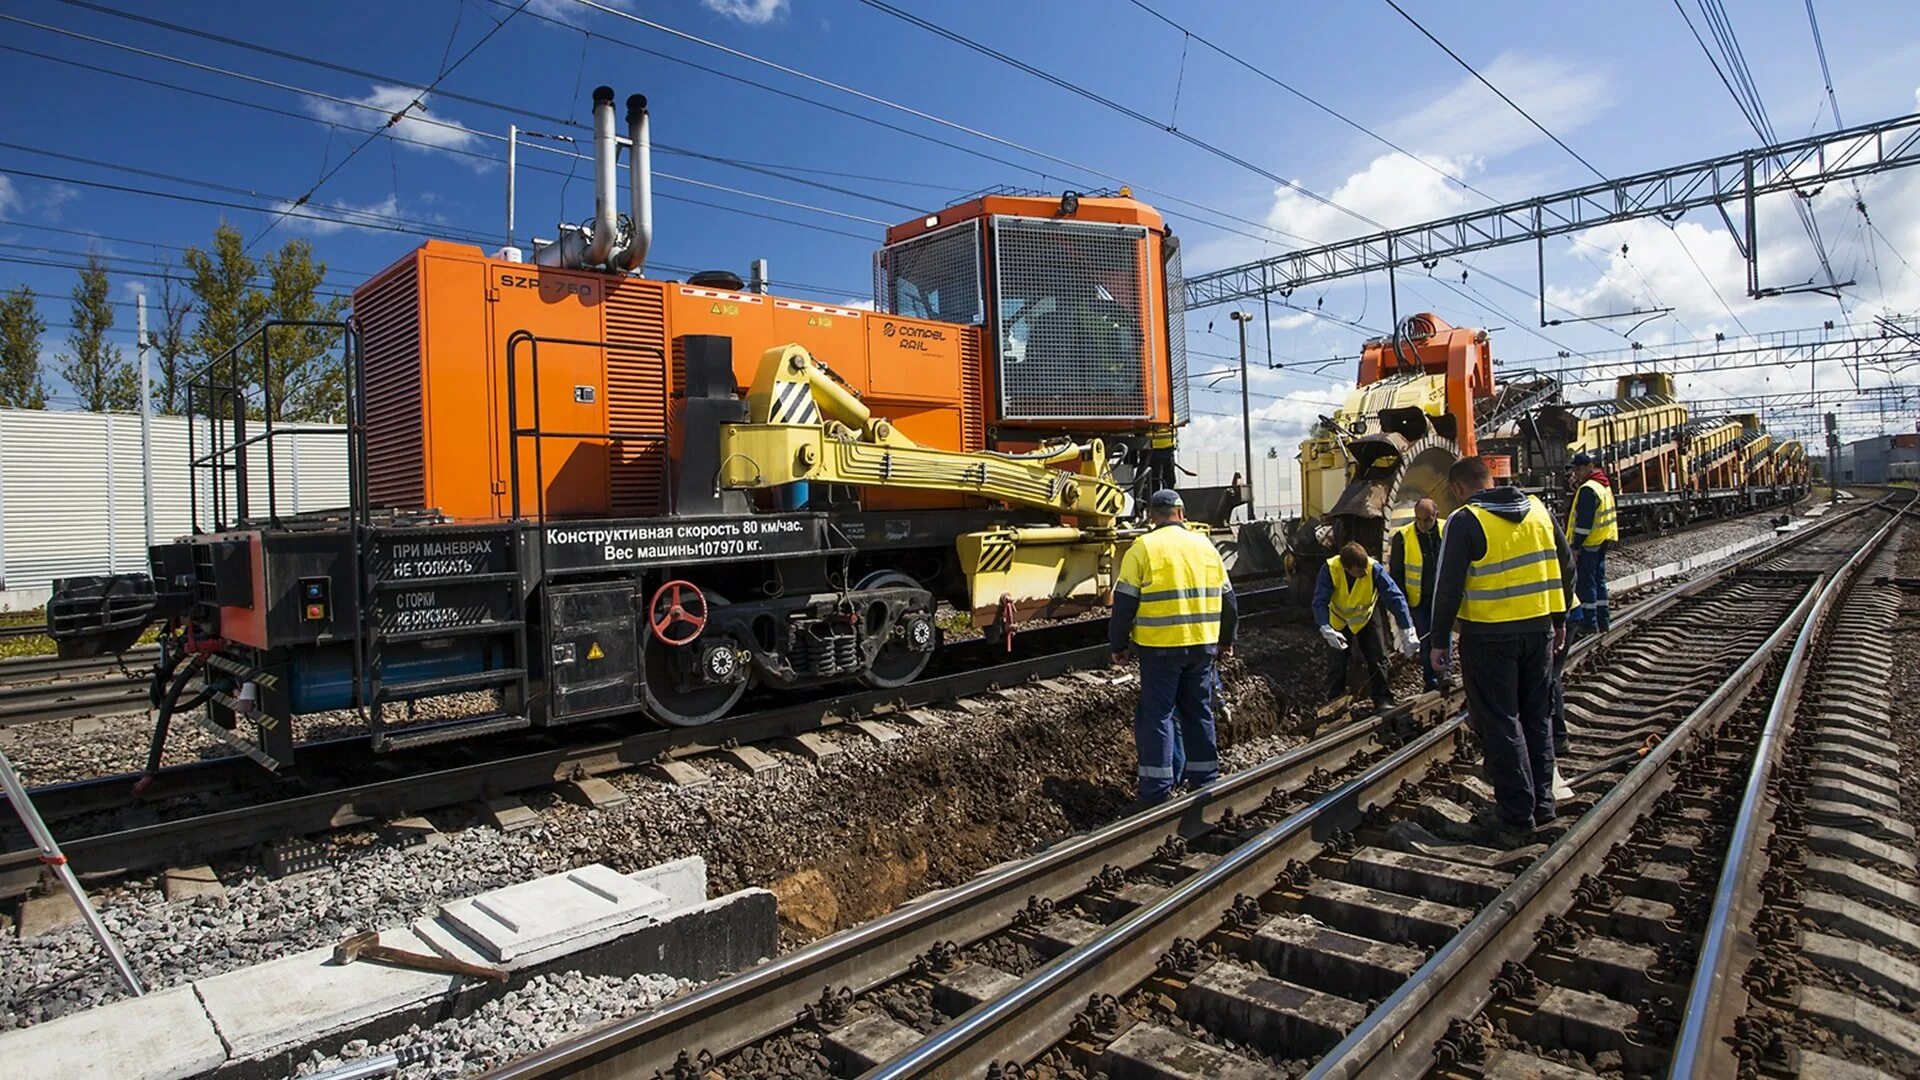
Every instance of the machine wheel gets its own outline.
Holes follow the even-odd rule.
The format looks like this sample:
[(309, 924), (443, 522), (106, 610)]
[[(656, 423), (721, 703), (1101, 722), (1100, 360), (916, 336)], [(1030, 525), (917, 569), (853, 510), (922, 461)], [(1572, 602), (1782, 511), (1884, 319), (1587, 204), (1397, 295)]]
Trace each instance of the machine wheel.
[[(934, 653), (932, 648), (917, 652), (896, 640), (889, 640), (878, 652), (868, 670), (861, 674), (860, 681), (866, 686), (878, 689), (890, 689), (909, 684), (924, 671)], [(908, 575), (897, 571), (880, 571), (869, 575), (858, 583), (856, 589), (888, 587), (904, 587), (921, 588), (920, 584)], [(931, 619), (921, 624), (933, 631)], [(931, 610), (923, 613), (931, 616)]]
[(662, 724), (678, 727), (699, 726), (721, 718), (743, 697), (748, 687), (748, 679), (681, 690), (674, 677), (673, 668), (683, 650), (694, 650), (693, 657), (718, 664), (743, 664), (737, 650), (716, 647), (725, 644), (718, 640), (707, 640), (704, 632), (705, 614), (727, 604), (723, 597), (709, 590), (705, 594), (701, 619), (703, 632), (681, 644), (668, 644), (658, 633), (643, 633), (643, 692), (648, 713)]

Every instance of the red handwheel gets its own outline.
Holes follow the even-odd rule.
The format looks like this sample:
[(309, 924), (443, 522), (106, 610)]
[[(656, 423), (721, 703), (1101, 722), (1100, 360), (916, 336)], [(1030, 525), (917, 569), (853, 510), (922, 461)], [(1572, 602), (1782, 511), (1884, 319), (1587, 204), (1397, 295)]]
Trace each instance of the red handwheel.
[(655, 591), (649, 605), (649, 627), (656, 639), (669, 646), (678, 647), (690, 644), (699, 637), (707, 622), (709, 613), (706, 598), (699, 588), (689, 581), (675, 579), (665, 583)]

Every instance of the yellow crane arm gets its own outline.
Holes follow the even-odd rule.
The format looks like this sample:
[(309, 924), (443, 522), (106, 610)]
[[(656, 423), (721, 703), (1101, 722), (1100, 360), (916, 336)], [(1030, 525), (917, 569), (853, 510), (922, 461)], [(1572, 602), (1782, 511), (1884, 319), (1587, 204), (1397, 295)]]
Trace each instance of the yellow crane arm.
[(721, 486), (732, 488), (759, 488), (804, 481), (919, 490), (953, 491), (1073, 516), (1092, 528), (1109, 527), (1123, 506), (1122, 491), (1112, 478), (1101, 442), (1061, 443), (1027, 454), (958, 451), (919, 446), (872, 412), (802, 346), (791, 344), (767, 350), (748, 396), (750, 423), (722, 425)]

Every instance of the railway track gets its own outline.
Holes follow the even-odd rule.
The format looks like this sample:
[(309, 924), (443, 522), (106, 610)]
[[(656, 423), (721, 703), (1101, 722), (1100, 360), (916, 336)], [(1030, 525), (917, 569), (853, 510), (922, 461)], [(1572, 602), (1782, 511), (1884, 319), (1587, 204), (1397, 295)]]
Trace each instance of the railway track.
[(148, 688), (146, 679), (158, 657), (157, 646), (141, 646), (121, 656), (68, 660), (39, 656), (0, 660), (0, 728), (38, 721), (68, 719), (136, 711), (148, 707)]
[[(1835, 553), (1865, 552), (1894, 529), (1887, 511), (1849, 516), (1622, 613), (1612, 634), (1577, 645), (1567, 678), (1572, 747), (1562, 766), (1575, 791), (1544, 843), (1510, 852), (1489, 846), (1471, 823), (1471, 808), (1488, 803), (1456, 693), (1425, 695), (1406, 710), (1358, 722), (1214, 786), (927, 898), (640, 1017), (568, 1041), (496, 1071), (494, 1077), (615, 1076), (1094, 1076), (1237, 1077), (1427, 1073), (1442, 1053), (1464, 1068), (1481, 1006), (1543, 986), (1539, 971), (1509, 968), (1533, 950), (1546, 927), (1561, 935), (1572, 906), (1604, 907), (1604, 925), (1644, 937), (1575, 967), (1618, 976), (1677, 975), (1690, 954), (1668, 925), (1699, 856), (1683, 846), (1688, 828), (1711, 839), (1712, 796), (1691, 803), (1688, 787), (1721, 760), (1706, 744), (1770, 680), (1830, 585)], [(1653, 1044), (1670, 1032), (1679, 1011), (1668, 994), (1606, 1013), (1606, 1021)], [(1687, 857), (1640, 866), (1641, 848)]]
[[(532, 731), (493, 739), (449, 743), (424, 753), (374, 755), (363, 735), (304, 744), (296, 768), (275, 776), (244, 756), (220, 757), (164, 768), (142, 789), (138, 774), (123, 774), (35, 788), (35, 806), (58, 834), (67, 859), (82, 873), (99, 875), (136, 871), (275, 840), (412, 814), (554, 784), (870, 720), (898, 718), (917, 706), (939, 704), (1108, 665), (1104, 620), (1032, 629), (1016, 638), (1017, 653), (1009, 659), (983, 638), (944, 650), (946, 670), (899, 688), (794, 698), (698, 727), (634, 729), (617, 721)], [(32, 865), (39, 856), (15, 823), (0, 822), (0, 871)], [(1246, 591), (1244, 618), (1253, 623), (1282, 614), (1280, 589)]]

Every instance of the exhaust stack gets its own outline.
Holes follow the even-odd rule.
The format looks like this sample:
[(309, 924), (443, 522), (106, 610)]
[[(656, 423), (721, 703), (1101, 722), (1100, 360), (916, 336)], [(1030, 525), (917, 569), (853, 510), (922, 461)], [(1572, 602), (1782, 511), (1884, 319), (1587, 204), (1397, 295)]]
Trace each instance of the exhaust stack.
[(590, 241), (585, 254), (585, 263), (590, 266), (602, 265), (609, 261), (619, 237), (617, 202), (617, 139), (614, 123), (614, 91), (610, 87), (600, 86), (593, 93), (596, 212)]
[(632, 235), (628, 243), (614, 258), (613, 265), (630, 273), (638, 273), (643, 267), (653, 239), (650, 127), (645, 95), (634, 94), (627, 99), (627, 118), (630, 147), (630, 206), (629, 213)]

